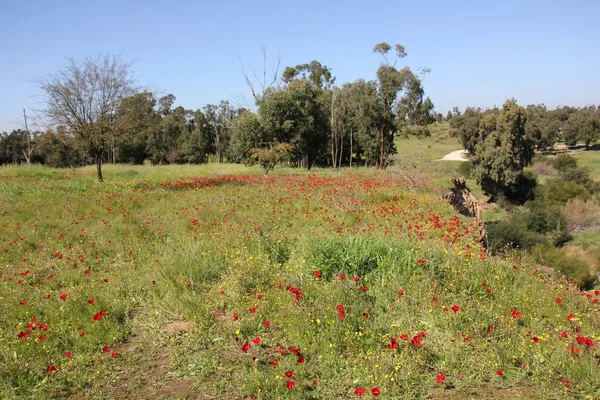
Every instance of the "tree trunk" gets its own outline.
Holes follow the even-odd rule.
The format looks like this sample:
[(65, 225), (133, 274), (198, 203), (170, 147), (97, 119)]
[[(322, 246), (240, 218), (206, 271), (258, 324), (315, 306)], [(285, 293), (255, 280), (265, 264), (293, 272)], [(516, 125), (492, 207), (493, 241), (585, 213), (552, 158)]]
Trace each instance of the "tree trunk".
[(338, 168), (342, 169), (341, 168), (341, 166), (343, 155), (343, 135), (340, 135), (340, 146), (338, 159), (339, 159), (338, 165), (339, 163)]
[(97, 176), (99, 182), (103, 182), (102, 169), (102, 152), (95, 154), (95, 160), (96, 164)]
[(384, 134), (382, 130), (380, 133), (380, 153), (378, 169), (383, 169), (384, 150)]
[(350, 137), (350, 147), (349, 162), (349, 166), (352, 167), (353, 151), (353, 131), (351, 128)]

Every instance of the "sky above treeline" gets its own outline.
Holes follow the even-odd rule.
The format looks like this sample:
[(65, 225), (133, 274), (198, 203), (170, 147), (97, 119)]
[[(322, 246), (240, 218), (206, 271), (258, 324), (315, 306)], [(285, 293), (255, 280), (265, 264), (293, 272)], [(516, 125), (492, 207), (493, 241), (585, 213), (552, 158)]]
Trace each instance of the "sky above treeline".
[(514, 96), (521, 105), (543, 103), (552, 108), (563, 105), (582, 106), (600, 103), (600, 23), (600, 0), (559, 1), (555, 0), (455, 1), (440, 0), (420, 1), (273, 1), (254, 1), (54, 0), (0, 0), (0, 132), (20, 128), (23, 107), (31, 114), (41, 107), (41, 92), (34, 81), (61, 68), (69, 57), (80, 59), (100, 53), (118, 53), (124, 61), (132, 61), (137, 83), (156, 92), (158, 96), (173, 93), (177, 104), (192, 110), (225, 99), (238, 106), (252, 106), (252, 97), (244, 80), (240, 59), (249, 73), (251, 67), (261, 73), (263, 64), (261, 46), (267, 49), (269, 70), (281, 56), (281, 67), (317, 60), (331, 68), (338, 85), (361, 78), (373, 79), (382, 58), (371, 50), (379, 42), (404, 45), (408, 55), (397, 66), (426, 67), (432, 69), (422, 82), (437, 111), (445, 113), (457, 105), (461, 110), (468, 106), (493, 107)]

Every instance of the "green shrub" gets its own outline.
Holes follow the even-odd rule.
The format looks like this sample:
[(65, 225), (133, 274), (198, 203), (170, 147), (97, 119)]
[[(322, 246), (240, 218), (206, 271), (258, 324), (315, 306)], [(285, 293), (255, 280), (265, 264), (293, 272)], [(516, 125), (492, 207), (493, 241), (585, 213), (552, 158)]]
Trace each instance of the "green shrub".
[(538, 263), (552, 268), (577, 284), (583, 289), (590, 289), (593, 285), (595, 281), (595, 277), (590, 274), (589, 268), (584, 262), (567, 256), (562, 250), (543, 245), (538, 245), (532, 250), (532, 254)]
[(493, 222), (486, 224), (487, 236), (487, 245), (489, 250), (493, 253), (498, 253), (511, 248), (525, 249), (529, 249), (539, 244), (546, 244), (548, 239), (542, 234), (528, 230), (527, 226), (523, 218), (513, 218), (510, 220)]
[(549, 236), (553, 245), (557, 246), (561, 246), (571, 239), (568, 229), (568, 222), (565, 216), (557, 206), (549, 206), (539, 201), (533, 201), (526, 204), (530, 212), (524, 217), (524, 221), (528, 230)]
[(566, 154), (559, 154), (552, 162), (553, 167), (560, 172), (564, 172), (570, 169), (577, 168), (577, 160), (570, 155)]
[(571, 181), (575, 182), (580, 185), (584, 186), (590, 193), (594, 193), (599, 191), (599, 186), (590, 176), (590, 171), (588, 167), (581, 167), (577, 168), (572, 168), (560, 173), (562, 180), (567, 181)]
[(555, 180), (543, 186), (541, 193), (544, 201), (547, 205), (562, 205), (567, 203), (571, 199), (579, 198), (586, 201), (590, 196), (589, 190), (585, 187), (573, 181)]

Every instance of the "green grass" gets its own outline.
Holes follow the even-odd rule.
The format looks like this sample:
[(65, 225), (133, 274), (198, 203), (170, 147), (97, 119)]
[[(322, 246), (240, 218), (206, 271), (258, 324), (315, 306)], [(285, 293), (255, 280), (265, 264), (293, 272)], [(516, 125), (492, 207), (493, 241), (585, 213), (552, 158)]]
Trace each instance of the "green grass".
[(437, 123), (431, 126), (431, 137), (421, 139), (413, 137), (405, 138), (397, 138), (395, 142), (399, 157), (408, 156), (427, 159), (425, 160), (439, 160), (445, 155), (456, 150), (460, 150), (462, 147), (457, 139), (449, 136), (449, 123)]
[[(382, 398), (450, 398), (477, 393), (479, 397), (579, 398), (600, 396), (599, 348), (576, 343), (577, 336), (600, 341), (597, 295), (581, 296), (577, 288), (543, 275), (525, 260), (487, 258), (477, 245), (478, 227), (476, 221), (456, 216), (440, 196), (440, 188), (434, 185), (410, 189), (397, 171), (353, 170), (309, 172), (280, 169), (265, 178), (260, 169), (214, 164), (203, 166), (105, 166), (105, 184), (94, 182), (94, 169), (54, 170), (40, 167), (0, 168), (0, 399), (211, 398), (312, 399), (353, 398), (357, 389), (379, 388)], [(174, 321), (185, 325), (179, 331), (169, 328)], [(443, 373), (446, 381), (435, 383)]]

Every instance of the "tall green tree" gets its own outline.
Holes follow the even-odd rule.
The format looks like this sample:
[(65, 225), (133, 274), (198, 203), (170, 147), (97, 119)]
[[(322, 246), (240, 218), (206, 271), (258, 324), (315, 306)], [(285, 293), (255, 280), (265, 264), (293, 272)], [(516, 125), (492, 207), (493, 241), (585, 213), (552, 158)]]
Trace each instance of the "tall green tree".
[(511, 190), (523, 177), (523, 170), (531, 162), (533, 155), (533, 143), (526, 135), (526, 112), (524, 108), (517, 105), (516, 100), (512, 99), (505, 102), (497, 117), (495, 124), (495, 129), (491, 130), (483, 139), (477, 142), (471, 160), (475, 168), (473, 174), (485, 193), (493, 196)]
[(149, 136), (159, 129), (161, 121), (161, 116), (156, 110), (157, 102), (152, 92), (144, 91), (124, 99), (117, 110), (117, 116), (116, 120), (121, 139), (117, 145), (117, 160), (120, 162), (136, 164), (142, 164), (148, 156), (146, 149)]
[(542, 151), (552, 149), (557, 139), (560, 132), (560, 123), (557, 121), (551, 118), (546, 106), (543, 103), (538, 105), (527, 105), (526, 110), (527, 115), (526, 132), (527, 136), (533, 141), (535, 148)]
[(260, 103), (258, 113), (262, 127), (269, 138), (268, 142), (277, 143), (286, 143), (292, 146), (293, 160), (298, 164), (310, 169), (317, 160), (325, 155), (328, 140), (329, 120), (327, 113), (320, 100), (321, 91), (311, 83), (304, 79), (292, 81), (284, 88), (270, 92)]
[[(567, 129), (569, 129), (578, 142), (584, 142), (587, 151), (591, 144), (595, 144), (600, 138), (600, 111), (594, 106), (589, 106), (580, 109), (576, 112), (570, 115), (567, 124)], [(573, 144), (572, 139), (569, 144)]]

